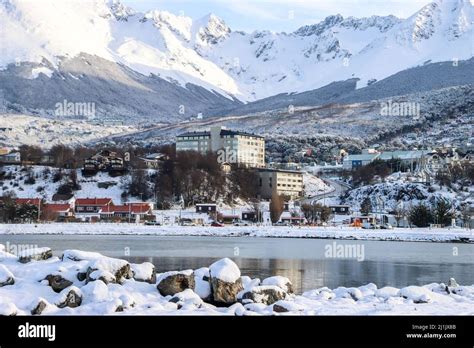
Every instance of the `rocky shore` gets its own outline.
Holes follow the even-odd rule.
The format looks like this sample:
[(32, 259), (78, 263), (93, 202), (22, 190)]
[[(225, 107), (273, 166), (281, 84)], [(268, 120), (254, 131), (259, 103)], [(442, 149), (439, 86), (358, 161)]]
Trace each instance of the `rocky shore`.
[(60, 257), (54, 257), (51, 248), (37, 248), (23, 251), (20, 255), (14, 255), (5, 251), (4, 245), (0, 245), (0, 315), (118, 315), (122, 314), (175, 315), (366, 315), (393, 314), (474, 315), (474, 286), (461, 286), (452, 278), (446, 283), (434, 283), (421, 286), (410, 286), (400, 289), (388, 286), (379, 288), (373, 283), (357, 287), (329, 289), (325, 287), (295, 294), (291, 280), (282, 276), (274, 276), (262, 280), (242, 275), (235, 262), (227, 258), (218, 260), (209, 266), (193, 270), (171, 271), (157, 274), (152, 263), (133, 264), (125, 260), (107, 257), (98, 253), (75, 250), (65, 250)]

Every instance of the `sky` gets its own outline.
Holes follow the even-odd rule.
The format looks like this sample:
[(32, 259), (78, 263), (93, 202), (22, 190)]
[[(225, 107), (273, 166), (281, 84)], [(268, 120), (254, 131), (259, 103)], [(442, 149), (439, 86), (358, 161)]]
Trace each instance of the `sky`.
[(240, 30), (248, 32), (265, 29), (277, 32), (291, 32), (304, 25), (314, 24), (322, 20), (329, 15), (340, 14), (344, 16), (365, 17), (373, 15), (387, 15), (392, 14), (401, 18), (406, 18), (413, 14), (425, 5), (431, 2), (430, 0), (123, 0), (121, 1), (136, 10), (142, 12), (153, 9), (165, 10), (178, 15), (188, 16), (194, 19), (201, 18), (209, 13), (213, 13), (224, 20), (232, 30)]

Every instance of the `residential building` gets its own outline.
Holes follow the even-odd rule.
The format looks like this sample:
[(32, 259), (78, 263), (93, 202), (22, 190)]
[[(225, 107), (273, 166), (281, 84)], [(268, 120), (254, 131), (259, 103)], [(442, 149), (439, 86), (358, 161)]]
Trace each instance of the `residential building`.
[(94, 174), (100, 171), (119, 172), (123, 172), (126, 168), (124, 158), (118, 156), (116, 152), (111, 151), (107, 150), (103, 150), (88, 159), (84, 160), (83, 173), (86, 174)]
[[(379, 160), (388, 161), (394, 159), (399, 160), (400, 164), (414, 171), (422, 161), (427, 154), (431, 152), (430, 150), (421, 150), (399, 151), (379, 151), (372, 149), (364, 149), (361, 154), (348, 155), (344, 157), (343, 164), (343, 168), (349, 170), (355, 169), (368, 164), (375, 160)], [(397, 171), (397, 168), (393, 169)]]
[(17, 164), (21, 163), (21, 156), (20, 152), (12, 152), (2, 155), (0, 155), (0, 161), (1, 163), (10, 164)]
[(216, 213), (217, 211), (217, 205), (212, 203), (206, 203), (204, 204), (196, 204), (196, 213)]
[(121, 220), (128, 220), (133, 222), (143, 220), (151, 220), (153, 217), (152, 209), (152, 205), (145, 203), (129, 203), (122, 205), (107, 205), (100, 209), (99, 214), (101, 219), (108, 220), (116, 219)]
[(243, 166), (260, 168), (265, 166), (265, 141), (263, 137), (253, 134), (244, 132), (229, 130), (218, 126), (216, 127), (211, 127), (210, 131), (190, 132), (181, 134), (177, 136), (176, 147), (176, 151), (196, 151), (202, 154), (210, 152), (217, 152), (221, 163), (225, 162), (238, 164)]
[(74, 209), (70, 203), (52, 204), (49, 203), (44, 205), (43, 211), (43, 215), (45, 220), (54, 221), (63, 221), (74, 218)]
[(340, 215), (349, 215), (351, 212), (350, 206), (348, 205), (329, 205), (328, 207), (331, 209), (332, 213)]
[(166, 154), (158, 153), (153, 153), (140, 158), (144, 163), (147, 168), (152, 169), (159, 169), (161, 165), (164, 161), (168, 159), (168, 157)]
[(75, 212), (81, 214), (97, 214), (104, 207), (113, 205), (113, 202), (111, 198), (76, 198), (74, 204)]
[(274, 193), (281, 195), (287, 196), (293, 199), (303, 195), (303, 173), (299, 171), (285, 170), (263, 168), (259, 170), (259, 193), (261, 198), (266, 199), (270, 199)]
[(349, 170), (356, 169), (360, 167), (364, 166), (370, 163), (376, 159), (380, 156), (380, 153), (364, 153), (366, 154), (361, 154), (349, 155), (344, 158), (343, 163), (343, 168)]

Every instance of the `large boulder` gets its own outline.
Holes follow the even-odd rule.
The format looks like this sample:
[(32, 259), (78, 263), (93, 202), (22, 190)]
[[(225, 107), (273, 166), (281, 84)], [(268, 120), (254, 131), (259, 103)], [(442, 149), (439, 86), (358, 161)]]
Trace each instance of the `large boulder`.
[(64, 308), (67, 307), (74, 308), (80, 306), (82, 302), (82, 295), (81, 290), (76, 287), (72, 286), (71, 287), (64, 289), (59, 295), (59, 297), (55, 304), (60, 308)]
[(260, 286), (256, 286), (250, 289), (242, 291), (238, 294), (238, 300), (244, 304), (253, 303), (262, 303), (266, 305), (270, 305), (278, 301), (286, 299), (288, 295), (284, 290), (277, 286), (273, 285)]
[[(106, 278), (109, 276), (108, 273), (112, 274), (116, 282), (120, 284), (126, 279), (131, 279), (133, 275), (130, 265), (127, 261), (124, 260), (106, 257), (101, 257), (101, 258), (90, 261), (87, 268), (86, 277), (86, 282), (93, 281), (99, 279), (101, 276), (108, 281), (111, 280)], [(103, 271), (100, 273), (95, 273), (96, 278), (90, 276), (96, 271)]]
[(95, 270), (89, 267), (86, 273), (85, 272), (85, 277), (86, 283), (88, 283), (96, 280), (100, 280), (106, 284), (112, 283), (116, 283), (116, 278), (113, 274), (108, 271), (104, 270)]
[(39, 261), (48, 259), (52, 257), (53, 256), (52, 251), (50, 248), (44, 247), (42, 248), (33, 248), (22, 251), (18, 256), (19, 256), (19, 262), (22, 263), (26, 263), (30, 262), (34, 260)]
[(261, 284), (264, 285), (272, 285), (277, 286), (284, 290), (286, 293), (290, 294), (294, 293), (294, 289), (292, 284), (290, 280), (288, 278), (281, 276), (273, 276), (263, 280)]
[(156, 275), (155, 268), (153, 264), (149, 262), (145, 262), (141, 264), (131, 264), (131, 268), (133, 276), (133, 278), (137, 281), (146, 282), (151, 284), (155, 284), (156, 282)]
[(243, 288), (240, 270), (236, 264), (231, 259), (225, 258), (213, 263), (209, 268), (209, 272), (213, 303), (227, 305), (237, 303), (237, 295)]
[(15, 282), (14, 276), (9, 270), (7, 267), (1, 264), (0, 265), (0, 287), (6, 286), (9, 285), (13, 285)]
[(59, 293), (65, 289), (73, 284), (72, 282), (64, 278), (60, 275), (49, 275), (44, 279), (46, 279), (53, 290), (57, 293)]
[(161, 274), (157, 281), (157, 288), (161, 295), (164, 296), (173, 295), (181, 292), (187, 289), (194, 290), (195, 286), (194, 274), (192, 270), (186, 270), (177, 272), (176, 271), (168, 272)]
[(45, 299), (41, 298), (38, 298), (34, 303), (31, 310), (31, 314), (34, 315), (38, 315), (42, 314), (45, 309), (51, 305)]

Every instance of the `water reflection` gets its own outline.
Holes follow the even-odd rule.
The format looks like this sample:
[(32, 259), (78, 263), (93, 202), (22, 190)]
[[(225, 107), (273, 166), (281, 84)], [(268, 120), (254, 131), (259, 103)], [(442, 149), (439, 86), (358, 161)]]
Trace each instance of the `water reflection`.
[[(434, 282), (447, 282), (450, 277), (454, 277), (462, 284), (474, 284), (474, 277), (471, 264), (435, 264), (425, 263), (407, 264), (387, 262), (371, 261), (356, 262), (352, 260), (267, 259), (247, 258), (234, 258), (243, 275), (263, 279), (270, 276), (277, 275), (289, 277), (298, 293), (312, 289), (325, 286), (332, 288), (339, 286), (344, 286), (348, 287), (364, 285), (373, 282), (380, 287), (386, 286), (403, 287), (409, 285), (422, 285)], [(154, 264), (158, 272), (173, 270), (195, 269), (208, 266), (220, 258), (192, 257), (129, 257), (128, 260), (135, 263), (150, 262)]]

